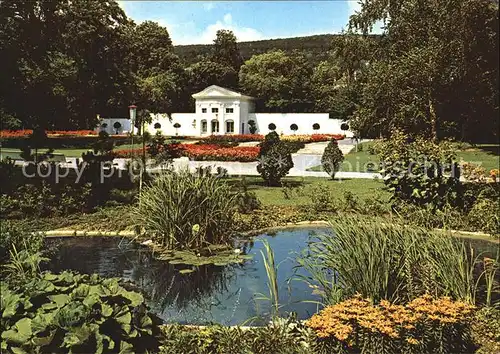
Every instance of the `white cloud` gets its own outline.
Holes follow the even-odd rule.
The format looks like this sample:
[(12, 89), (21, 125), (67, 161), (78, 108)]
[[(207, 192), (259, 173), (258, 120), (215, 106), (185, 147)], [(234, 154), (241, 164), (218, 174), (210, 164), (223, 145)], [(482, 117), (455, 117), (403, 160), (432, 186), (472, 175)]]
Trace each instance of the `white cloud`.
[(263, 39), (263, 34), (254, 28), (239, 26), (233, 19), (231, 14), (228, 13), (224, 15), (222, 20), (219, 20), (214, 23), (209, 25), (198, 34), (191, 32), (183, 31), (179, 31), (174, 27), (167, 27), (171, 35), (173, 41), (175, 45), (184, 44), (211, 44), (215, 38), (217, 31), (223, 29), (232, 31), (239, 42)]

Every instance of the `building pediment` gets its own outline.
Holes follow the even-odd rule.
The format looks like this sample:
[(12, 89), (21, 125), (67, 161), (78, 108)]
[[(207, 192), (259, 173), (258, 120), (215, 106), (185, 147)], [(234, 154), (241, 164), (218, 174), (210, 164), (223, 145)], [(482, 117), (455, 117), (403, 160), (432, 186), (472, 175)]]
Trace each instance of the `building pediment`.
[(254, 98), (244, 95), (238, 92), (227, 89), (216, 85), (212, 85), (200, 92), (193, 94), (192, 97), (196, 99), (211, 98), (230, 98), (250, 100)]

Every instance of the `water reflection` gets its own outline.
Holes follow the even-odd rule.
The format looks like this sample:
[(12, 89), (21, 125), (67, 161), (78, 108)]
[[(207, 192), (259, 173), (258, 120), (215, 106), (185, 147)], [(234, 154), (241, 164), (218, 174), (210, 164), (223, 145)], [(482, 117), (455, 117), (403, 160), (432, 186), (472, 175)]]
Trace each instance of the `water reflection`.
[[(265, 301), (255, 301), (257, 294), (268, 294), (267, 277), (260, 254), (261, 242), (251, 240), (241, 241), (236, 244), (244, 253), (253, 255), (253, 259), (241, 264), (233, 264), (225, 266), (206, 265), (197, 267), (194, 272), (180, 275), (179, 270), (187, 267), (156, 260), (148, 249), (122, 239), (101, 237), (87, 238), (75, 238), (54, 239), (48, 240), (48, 247), (53, 250), (50, 263), (46, 268), (58, 272), (68, 268), (83, 273), (96, 273), (108, 277), (120, 277), (135, 284), (146, 296), (152, 309), (167, 322), (192, 323), (201, 324), (211, 322), (226, 324), (239, 324), (251, 318), (263, 317), (265, 321), (270, 312), (270, 304)], [(295, 275), (295, 255), (306, 245), (313, 230), (294, 230), (274, 233), (268, 240), (275, 253), (276, 262), (281, 264), (278, 270), (278, 277), (280, 284), (280, 302), (283, 313), (296, 312), (300, 318), (307, 318), (317, 310), (317, 306), (302, 300), (318, 300), (317, 296), (311, 294), (311, 290), (304, 282), (291, 280)]]

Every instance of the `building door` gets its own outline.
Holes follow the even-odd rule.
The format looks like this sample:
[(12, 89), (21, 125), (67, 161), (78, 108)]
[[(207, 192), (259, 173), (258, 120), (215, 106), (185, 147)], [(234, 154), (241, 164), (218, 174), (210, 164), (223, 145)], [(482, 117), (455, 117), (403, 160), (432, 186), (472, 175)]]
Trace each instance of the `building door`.
[(241, 134), (245, 134), (245, 123), (241, 123)]

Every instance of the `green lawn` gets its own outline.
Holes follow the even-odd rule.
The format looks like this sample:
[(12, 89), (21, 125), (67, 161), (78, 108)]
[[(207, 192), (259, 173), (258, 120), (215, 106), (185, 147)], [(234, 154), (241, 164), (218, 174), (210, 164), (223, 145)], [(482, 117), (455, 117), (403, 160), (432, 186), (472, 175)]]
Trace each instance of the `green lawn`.
[[(245, 177), (248, 190), (254, 192), (263, 205), (288, 205), (292, 206), (299, 205), (305, 205), (311, 202), (307, 192), (313, 185), (325, 184), (342, 198), (344, 191), (349, 191), (361, 200), (371, 197), (378, 191), (384, 195), (390, 196), (383, 188), (384, 185), (382, 181), (363, 179), (337, 180), (331, 180), (323, 178), (309, 177), (304, 178), (298, 177), (287, 177), (283, 179), (283, 185), (296, 188), (289, 199), (285, 198), (284, 187), (268, 187), (260, 177)], [(238, 184), (242, 178), (229, 178), (230, 183)]]
[[(500, 145), (496, 144), (478, 144), (477, 146), (465, 148), (457, 152), (457, 157), (458, 161), (470, 162), (483, 167), (488, 171), (499, 168), (500, 154)], [(361, 143), (361, 151), (357, 152), (354, 150), (347, 154), (341, 168), (342, 171), (352, 172), (368, 172), (371, 165), (375, 166), (375, 170), (377, 170), (379, 165), (379, 159), (377, 155), (372, 155), (368, 153), (368, 149), (372, 142)], [(309, 169), (309, 171), (323, 171), (322, 166), (316, 166)]]
[[(62, 154), (66, 157), (81, 157), (83, 153), (93, 149), (90, 147), (88, 148), (80, 148), (76, 149), (72, 148), (59, 148), (54, 150), (54, 154)], [(19, 149), (6, 148), (2, 148), (2, 155), (11, 156), (15, 155), (16, 157), (20, 153)], [(115, 146), (115, 150), (119, 150), (137, 148), (142, 148), (142, 144), (125, 144), (123, 145)]]
[(457, 156), (460, 161), (472, 162), (485, 168), (487, 172), (493, 169), (499, 169), (500, 149), (500, 145), (496, 144), (481, 144), (458, 152)]
[[(348, 172), (373, 172), (378, 170), (379, 159), (377, 155), (373, 155), (369, 154), (368, 149), (374, 142), (365, 142), (358, 145), (358, 152), (354, 149), (346, 155), (341, 167), (341, 171)], [(321, 165), (307, 169), (310, 171), (323, 171), (323, 167)]]

